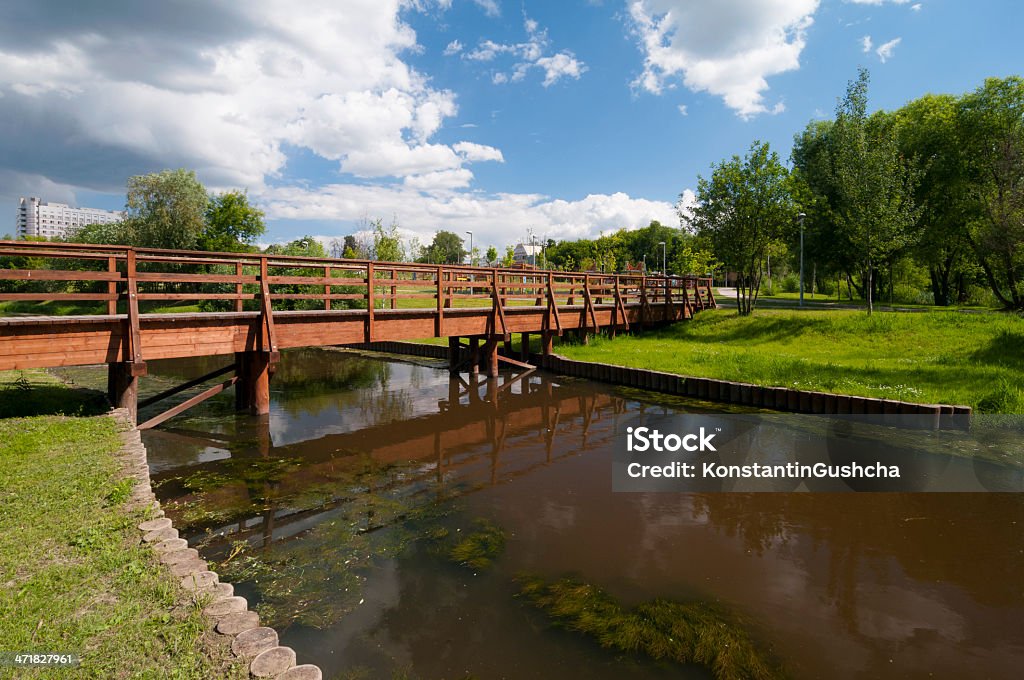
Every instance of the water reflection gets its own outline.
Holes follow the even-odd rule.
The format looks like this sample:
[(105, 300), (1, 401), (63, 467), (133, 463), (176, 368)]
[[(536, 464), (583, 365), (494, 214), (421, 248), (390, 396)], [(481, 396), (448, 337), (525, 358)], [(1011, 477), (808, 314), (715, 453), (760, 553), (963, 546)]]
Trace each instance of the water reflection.
[[(259, 609), (303, 659), (320, 664), (329, 676), (361, 670), (370, 678), (406, 672), (412, 677), (678, 677), (680, 668), (612, 655), (582, 636), (549, 628), (547, 620), (515, 598), (514, 575), (525, 570), (553, 579), (573, 572), (629, 605), (657, 598), (718, 600), (745, 615), (758, 639), (797, 677), (1010, 676), (1024, 661), (1024, 598), (1019, 575), (1024, 567), (1024, 504), (1018, 494), (611, 494), (612, 448), (623, 427), (640, 414), (674, 413), (697, 405), (536, 375), (518, 382), (453, 379), (436, 364), (388, 363), (354, 354), (308, 350), (287, 354), (274, 378), (271, 414), (263, 419), (235, 415), (228, 395), (144, 435), (160, 497), (177, 523)], [(488, 571), (470, 571), (446, 560), (445, 541), (471, 528), (482, 517), (505, 530), (506, 551)], [(177, 366), (185, 378), (204, 369)], [(685, 668), (686, 674), (702, 678), (702, 669)]]

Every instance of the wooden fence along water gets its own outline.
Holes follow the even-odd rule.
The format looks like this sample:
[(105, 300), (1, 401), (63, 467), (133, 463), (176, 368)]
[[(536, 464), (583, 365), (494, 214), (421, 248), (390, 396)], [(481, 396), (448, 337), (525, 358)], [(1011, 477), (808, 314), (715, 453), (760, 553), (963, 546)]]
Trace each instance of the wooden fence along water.
[[(34, 308), (27, 315), (0, 317), (0, 370), (107, 363), (109, 367), (108, 391), (113, 403), (136, 413), (137, 378), (145, 375), (147, 360), (206, 355), (234, 355), (232, 364), (160, 396), (165, 397), (234, 370), (232, 377), (140, 426), (152, 426), (233, 385), (239, 407), (258, 414), (269, 411), (269, 380), (282, 348), (337, 345), (448, 337), (450, 366), (476, 372), (483, 363), (494, 377), (498, 375), (498, 346), (520, 332), (527, 353), (532, 333), (540, 337), (540, 354), (550, 355), (554, 336), (623, 331), (682, 320), (715, 305), (710, 278), (549, 271), (285, 256), (272, 254), (219, 253), (44, 242), (0, 242), (0, 302), (58, 303), (79, 305), (75, 315), (43, 316)], [(186, 314), (166, 307), (184, 303), (194, 305)]]

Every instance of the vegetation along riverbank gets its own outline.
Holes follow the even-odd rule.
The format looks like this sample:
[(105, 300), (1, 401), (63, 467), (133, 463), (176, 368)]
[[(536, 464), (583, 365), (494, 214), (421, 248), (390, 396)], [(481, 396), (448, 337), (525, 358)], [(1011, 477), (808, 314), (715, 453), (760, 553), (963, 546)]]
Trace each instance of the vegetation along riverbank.
[(588, 345), (564, 343), (556, 350), (568, 358), (773, 386), (929, 403), (966, 404), (981, 412), (1024, 413), (1024, 319), (1016, 315), (943, 312), (910, 314), (880, 313), (869, 316), (853, 311), (759, 310), (755, 316), (741, 317), (733, 310), (704, 311), (689, 322), (611, 340), (593, 337)]
[(116, 421), (108, 415), (96, 415), (96, 394), (69, 389), (41, 371), (0, 372), (0, 416), (27, 412), (87, 414), (80, 417), (57, 415), (0, 418), (0, 650), (73, 654), (81, 658), (77, 667), (0, 668), (0, 677), (80, 678), (163, 677), (186, 678), (247, 677), (247, 665), (234, 660), (227, 646), (209, 637), (199, 605), (183, 606), (177, 596), (177, 582), (148, 548), (139, 544), (136, 525), (146, 517), (126, 508), (133, 482), (121, 474), (116, 456), (122, 446)]

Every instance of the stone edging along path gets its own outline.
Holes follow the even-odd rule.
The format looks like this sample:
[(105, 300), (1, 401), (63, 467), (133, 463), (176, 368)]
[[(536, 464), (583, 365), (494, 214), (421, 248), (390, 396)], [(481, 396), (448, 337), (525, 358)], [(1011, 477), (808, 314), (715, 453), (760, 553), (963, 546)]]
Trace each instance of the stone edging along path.
[(280, 680), (322, 680), (322, 672), (317, 666), (308, 664), (296, 665), (296, 654), (290, 647), (279, 646), (278, 633), (271, 628), (260, 626), (258, 614), (250, 610), (244, 597), (235, 596), (232, 584), (220, 582), (219, 577), (199, 555), (196, 549), (190, 548), (163, 512), (151, 486), (146, 452), (139, 431), (133, 426), (125, 409), (115, 409), (110, 413), (121, 425), (123, 446), (119, 458), (125, 473), (137, 480), (127, 505), (129, 510), (149, 510), (155, 517), (138, 525), (142, 541), (150, 546), (159, 559), (180, 582), (179, 599), (184, 600), (202, 597), (209, 601), (202, 613), (211, 628), (219, 634), (231, 638), (231, 649), (235, 656), (249, 661), (250, 676), (258, 678), (276, 678)]
[[(937, 404), (926, 404), (777, 387), (769, 387), (752, 384), (706, 378), (693, 377), (658, 371), (568, 359), (556, 354), (547, 355), (531, 354), (531, 363), (549, 372), (601, 382), (705, 400), (791, 412), (814, 414), (865, 414), (930, 415), (940, 418), (970, 416), (973, 410), (968, 406)], [(359, 345), (359, 349), (443, 359), (447, 358), (447, 347), (403, 342), (388, 341)]]

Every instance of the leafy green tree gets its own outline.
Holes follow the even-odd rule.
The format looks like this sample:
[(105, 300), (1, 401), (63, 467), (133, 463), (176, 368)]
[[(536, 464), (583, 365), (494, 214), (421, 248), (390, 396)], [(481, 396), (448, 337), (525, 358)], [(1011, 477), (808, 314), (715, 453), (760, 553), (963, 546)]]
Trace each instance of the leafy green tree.
[(495, 246), (492, 245), (488, 247), (485, 256), (488, 264), (496, 262), (498, 258), (498, 252)]
[(233, 190), (210, 196), (205, 213), (206, 225), (198, 240), (198, 247), (202, 250), (214, 251), (243, 252), (251, 250), (253, 242), (265, 233), (264, 212), (250, 204), (246, 192), (238, 190)]
[(501, 267), (512, 267), (515, 261), (514, 256), (515, 249), (512, 245), (506, 247), (505, 253), (501, 261)]
[(389, 227), (385, 228), (382, 224), (382, 220), (378, 218), (372, 225), (373, 229), (373, 251), (374, 259), (386, 262), (400, 262), (405, 260), (405, 255), (398, 229), (398, 223), (393, 221)]
[(918, 180), (913, 200), (919, 208), (917, 230), (920, 236), (914, 251), (915, 260), (927, 267), (934, 301), (938, 305), (950, 305), (955, 299), (962, 300), (966, 294), (965, 283), (976, 268), (966, 227), (970, 217), (967, 176), (957, 116), (958, 102), (955, 96), (929, 94), (907, 104), (895, 113), (897, 139), (900, 151), (913, 167)]
[(127, 198), (123, 237), (126, 243), (134, 246), (179, 249), (196, 249), (206, 226), (207, 192), (192, 170), (177, 169), (130, 177), (127, 184)]
[(969, 224), (968, 237), (994, 295), (1005, 307), (1024, 310), (1024, 114), (1024, 79), (1015, 76), (1003, 79), (990, 78), (974, 92), (963, 97), (959, 105), (958, 115), (968, 179), (971, 183), (969, 194), (974, 205), (976, 217)]
[(698, 177), (697, 203), (690, 216), (680, 216), (699, 237), (710, 243), (716, 256), (730, 270), (737, 272), (737, 310), (742, 315), (749, 315), (756, 304), (769, 245), (780, 239), (786, 228), (794, 219), (795, 211), (789, 190), (788, 172), (766, 142), (755, 141), (744, 158), (734, 155), (732, 159), (715, 164), (710, 178)]
[(854, 252), (863, 266), (868, 313), (873, 312), (874, 271), (880, 264), (889, 263), (898, 251), (913, 242), (912, 228), (918, 219), (913, 197), (915, 182), (913, 174), (900, 154), (892, 128), (892, 120), (883, 113), (868, 118), (866, 110), (869, 76), (866, 69), (861, 69), (856, 80), (849, 83), (846, 95), (837, 108), (836, 120), (829, 139), (832, 180), (835, 191), (833, 211)]
[(461, 263), (467, 254), (463, 247), (463, 239), (453, 232), (444, 230), (436, 232), (432, 241), (429, 245), (420, 249), (420, 261), (438, 264), (456, 264)]

